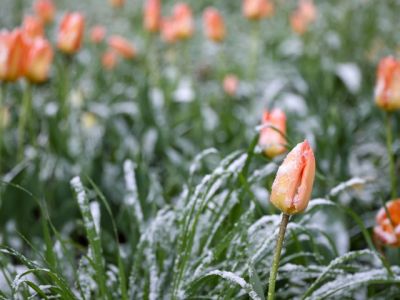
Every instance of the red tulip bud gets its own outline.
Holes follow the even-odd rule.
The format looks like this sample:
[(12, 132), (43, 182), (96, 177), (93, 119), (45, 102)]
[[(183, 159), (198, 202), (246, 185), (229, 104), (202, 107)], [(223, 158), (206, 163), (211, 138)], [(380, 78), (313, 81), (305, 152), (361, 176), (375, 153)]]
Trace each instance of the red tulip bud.
[(374, 228), (374, 234), (375, 238), (383, 244), (394, 247), (400, 247), (400, 199), (396, 199), (386, 203), (386, 206), (388, 213), (389, 211), (390, 219), (387, 215), (385, 208), (382, 207), (379, 211), (376, 217), (376, 224), (377, 224)]
[(286, 150), (286, 140), (285, 136), (286, 132), (286, 118), (285, 113), (279, 109), (275, 109), (270, 112), (265, 111), (263, 115), (262, 124), (264, 127), (261, 129), (259, 141), (259, 145), (267, 156), (272, 158), (285, 152)]
[(235, 75), (231, 74), (226, 76), (225, 77), (223, 83), (223, 88), (226, 94), (227, 94), (230, 96), (234, 96), (237, 92), (238, 87), (239, 83), (239, 79)]
[(203, 15), (203, 25), (206, 37), (211, 40), (217, 42), (218, 42), (222, 41), (225, 37), (225, 26), (224, 21), (219, 11), (214, 8), (211, 7), (206, 9)]
[(35, 16), (25, 16), (24, 19), (22, 27), (26, 35), (31, 38), (42, 37), (44, 36), (44, 31), (43, 24), (42, 20), (38, 18)]
[(174, 6), (173, 13), (173, 17), (175, 29), (175, 33), (178, 39), (186, 39), (190, 38), (193, 34), (194, 30), (194, 23), (193, 19), (192, 12), (188, 4), (184, 3), (179, 3)]
[(99, 25), (95, 25), (97, 26), (92, 27), (90, 33), (90, 39), (92, 43), (97, 44), (98, 44), (104, 40), (106, 34), (106, 30), (104, 26)]
[(377, 72), (377, 80), (375, 88), (375, 100), (377, 105), (383, 109), (390, 111), (400, 109), (400, 61), (392, 57), (385, 57), (380, 61)]
[(295, 214), (304, 211), (308, 205), (312, 190), (315, 174), (315, 161), (314, 154), (308, 142), (306, 140), (303, 142), (298, 144), (287, 156), (279, 168), (275, 179), (272, 188), (270, 199), (271, 202), (284, 213), (289, 214)]
[(58, 34), (58, 42), (57, 47), (63, 52), (69, 54), (75, 53), (80, 49), (84, 31), (85, 21), (83, 15), (79, 13), (75, 12), (76, 13), (67, 13), (64, 17), (61, 23)]
[(243, 13), (245, 17), (251, 20), (260, 20), (266, 17), (269, 17), (273, 15), (274, 11), (274, 7), (273, 3), (270, 2), (270, 0), (243, 0)]
[(34, 4), (34, 9), (35, 13), (42, 21), (45, 24), (52, 22), (54, 18), (55, 14), (55, 8), (54, 4), (52, 0), (36, 0)]
[(108, 43), (110, 47), (111, 48), (118, 54), (123, 57), (127, 59), (133, 59), (136, 55), (136, 50), (134, 46), (128, 41), (124, 38), (120, 36), (114, 35), (109, 38)]
[(152, 32), (157, 32), (160, 30), (161, 22), (161, 5), (160, 0), (147, 0), (145, 4), (144, 11), (144, 26), (147, 31)]
[(50, 67), (52, 62), (53, 56), (53, 50), (49, 42), (42, 38), (36, 38), (30, 42), (29, 51), (27, 57), (26, 73), (25, 75), (28, 80), (32, 82), (37, 83), (43, 82), (47, 80)]

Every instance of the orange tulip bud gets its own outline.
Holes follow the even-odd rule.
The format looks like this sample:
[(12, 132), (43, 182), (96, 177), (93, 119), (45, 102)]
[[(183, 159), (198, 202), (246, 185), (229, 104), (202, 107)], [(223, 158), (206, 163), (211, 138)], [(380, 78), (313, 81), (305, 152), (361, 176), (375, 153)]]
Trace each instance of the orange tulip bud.
[(97, 44), (103, 41), (105, 37), (106, 33), (106, 31), (105, 27), (100, 25), (95, 25), (97, 26), (92, 27), (90, 33), (90, 39), (92, 43)]
[(377, 72), (377, 80), (375, 88), (375, 100), (377, 105), (383, 109), (390, 111), (400, 109), (400, 61), (392, 57), (385, 57), (380, 61)]
[(76, 13), (67, 13), (63, 18), (59, 29), (58, 36), (58, 41), (57, 45), (60, 50), (65, 53), (70, 54), (76, 53), (80, 49), (84, 31), (85, 21), (83, 15), (79, 13), (75, 12)]
[(290, 24), (293, 31), (299, 35), (302, 35), (307, 31), (308, 27), (308, 23), (307, 23), (305, 18), (297, 11), (295, 11), (291, 14), (290, 19)]
[(26, 35), (31, 38), (41, 37), (44, 36), (44, 31), (43, 24), (42, 20), (37, 17), (33, 16), (25, 16), (24, 19), (22, 27)]
[(267, 156), (272, 158), (285, 152), (286, 150), (286, 139), (284, 135), (286, 134), (286, 117), (284, 112), (279, 109), (275, 109), (270, 112), (265, 111), (263, 115), (262, 122), (263, 127), (260, 132), (259, 142), (259, 146), (263, 149), (263, 151)]
[(123, 57), (127, 59), (133, 59), (136, 55), (136, 50), (134, 46), (128, 41), (124, 38), (120, 36), (114, 35), (109, 38), (108, 43), (110, 47), (111, 48), (118, 54)]
[(180, 39), (186, 39), (190, 38), (193, 34), (194, 30), (194, 23), (193, 19), (192, 12), (188, 4), (184, 3), (179, 3), (174, 6), (173, 13), (173, 20), (175, 28), (175, 33), (177, 38)]
[(164, 41), (168, 43), (175, 43), (178, 39), (176, 32), (176, 27), (173, 18), (169, 17), (170, 18), (164, 18), (161, 23), (161, 36)]
[(12, 32), (4, 31), (0, 32), (0, 80), (11, 81), (15, 81), (24, 75), (26, 67), (26, 55), (28, 47), (27, 46), (27, 39), (24, 33), (21, 29), (16, 29)]
[(42, 21), (45, 24), (52, 22), (54, 18), (55, 14), (55, 8), (54, 4), (52, 0), (36, 0), (34, 4), (34, 9), (35, 13)]
[(152, 32), (157, 32), (160, 30), (161, 24), (161, 5), (160, 0), (147, 0), (144, 7), (144, 27), (147, 31)]
[(242, 6), (243, 13), (245, 17), (251, 20), (260, 20), (266, 17), (269, 17), (273, 15), (274, 11), (274, 7), (273, 2), (272, 4), (270, 0), (243, 0), (243, 8)]
[(238, 88), (239, 82), (238, 78), (235, 75), (231, 74), (226, 76), (225, 77), (223, 83), (223, 88), (226, 94), (227, 94), (230, 96), (234, 96), (236, 93)]
[(214, 8), (211, 7), (206, 9), (203, 15), (203, 23), (205, 34), (207, 38), (213, 41), (218, 42), (222, 41), (225, 37), (225, 26), (224, 21), (219, 11)]
[(28, 55), (27, 56), (26, 74), (25, 75), (28, 80), (34, 83), (38, 83), (43, 82), (47, 80), (54, 53), (52, 48), (49, 42), (43, 38), (36, 38), (30, 42)]
[(125, 4), (125, 0), (109, 0), (110, 5), (115, 8), (120, 8)]
[(112, 50), (108, 50), (102, 55), (102, 59), (101, 59), (103, 67), (107, 70), (112, 70), (116, 66), (117, 60), (117, 54)]
[(298, 144), (287, 156), (279, 168), (276, 177), (272, 186), (270, 201), (283, 212), (287, 214), (294, 214), (304, 211), (308, 205), (312, 190), (315, 174), (315, 161), (314, 154), (308, 142), (306, 140), (303, 142)]
[(299, 12), (307, 23), (311, 23), (315, 21), (317, 16), (317, 10), (314, 4), (313, 0), (300, 0), (298, 10)]
[(391, 201), (386, 204), (386, 207), (390, 216), (390, 220), (387, 215), (384, 206), (379, 210), (376, 219), (376, 224), (377, 224), (374, 228), (374, 235), (376, 239), (385, 245), (396, 247), (400, 247), (400, 199), (396, 199)]

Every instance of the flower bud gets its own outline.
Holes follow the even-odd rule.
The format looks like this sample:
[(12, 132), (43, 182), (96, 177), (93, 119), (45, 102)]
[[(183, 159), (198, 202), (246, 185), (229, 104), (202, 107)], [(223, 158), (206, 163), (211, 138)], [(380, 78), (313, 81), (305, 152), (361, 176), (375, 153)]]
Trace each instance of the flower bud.
[(175, 33), (177, 38), (180, 39), (186, 39), (190, 38), (193, 34), (194, 30), (194, 23), (193, 19), (192, 12), (188, 4), (184, 3), (179, 3), (174, 6), (173, 13), (173, 20), (175, 28)]
[(109, 70), (115, 69), (114, 68), (117, 62), (117, 55), (114, 50), (107, 50), (102, 56), (101, 60), (103, 65), (104, 69)]
[(22, 27), (25, 34), (30, 38), (43, 37), (44, 35), (43, 21), (35, 16), (25, 16), (24, 19)]
[(115, 8), (122, 8), (120, 7), (124, 6), (125, 2), (125, 0), (109, 0), (110, 5)]
[(289, 214), (295, 214), (304, 211), (308, 205), (312, 191), (315, 174), (315, 161), (314, 154), (308, 142), (306, 140), (303, 142), (298, 144), (287, 156), (279, 168), (275, 179), (272, 186), (270, 201), (279, 209), (284, 213)]
[(374, 228), (374, 233), (375, 239), (382, 243), (382, 244), (394, 247), (400, 247), (400, 198), (395, 200), (389, 201), (386, 205), (387, 210), (390, 216), (390, 219), (387, 215), (385, 208), (383, 206), (378, 212), (376, 218), (376, 225)]
[(171, 44), (176, 42), (178, 39), (176, 32), (176, 28), (175, 23), (172, 17), (170, 17), (162, 19), (161, 26), (161, 36), (164, 41)]
[(0, 32), (0, 80), (9, 81), (15, 81), (21, 77), (25, 74), (26, 64), (26, 56), (28, 48), (27, 42), (28, 40), (24, 33), (21, 29), (16, 29), (12, 32), (4, 31)]
[(267, 156), (272, 158), (285, 152), (286, 150), (286, 140), (285, 136), (286, 132), (286, 118), (285, 113), (279, 109), (275, 109), (270, 112), (265, 111), (263, 115), (262, 122), (263, 127), (260, 132), (259, 145)]
[(375, 100), (377, 105), (383, 109), (389, 111), (400, 109), (400, 61), (394, 58), (389, 56), (382, 59), (378, 65), (376, 86), (375, 87)]
[(136, 54), (136, 50), (135, 48), (129, 41), (122, 37), (117, 35), (114, 35), (109, 38), (108, 43), (111, 49), (112, 49), (119, 55), (126, 59), (131, 59), (135, 58)]
[(219, 11), (214, 8), (211, 7), (206, 9), (203, 15), (203, 25), (206, 37), (211, 40), (215, 42), (221, 42), (225, 37), (225, 32), (226, 34), (224, 21)]
[(269, 0), (243, 0), (243, 8), (242, 6), (244, 16), (249, 19), (252, 20), (260, 20), (266, 17), (269, 17), (273, 15), (274, 11), (274, 7), (273, 3)]
[(223, 83), (223, 88), (226, 94), (232, 97), (236, 95), (239, 83), (239, 80), (236, 75), (230, 74), (226, 76), (225, 77)]
[(58, 35), (58, 42), (57, 47), (63, 52), (67, 54), (74, 54), (80, 49), (84, 31), (85, 21), (83, 15), (79, 13), (75, 12), (76, 13), (67, 13), (62, 20), (59, 30)]
[(26, 74), (25, 75), (28, 80), (34, 83), (39, 83), (43, 82), (47, 80), (54, 53), (52, 48), (49, 42), (43, 38), (36, 38), (30, 42), (29, 49), (27, 57)]
[(33, 7), (36, 15), (41, 19), (44, 24), (46, 24), (52, 22), (54, 18), (55, 14), (55, 8), (54, 4), (52, 0), (36, 0)]
[(101, 43), (104, 39), (106, 34), (106, 30), (104, 26), (99, 25), (95, 25), (97, 26), (92, 27), (90, 33), (90, 39), (93, 44), (97, 44)]
[(144, 11), (144, 27), (147, 31), (152, 32), (157, 32), (160, 30), (161, 24), (161, 5), (160, 0), (148, 0), (145, 2)]

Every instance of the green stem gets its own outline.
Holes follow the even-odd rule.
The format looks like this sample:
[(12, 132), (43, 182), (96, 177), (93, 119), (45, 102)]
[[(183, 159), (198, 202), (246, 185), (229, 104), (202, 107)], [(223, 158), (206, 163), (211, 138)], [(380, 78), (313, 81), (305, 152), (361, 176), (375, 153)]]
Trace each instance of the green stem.
[(280, 257), (284, 240), (286, 230), (289, 220), (289, 215), (284, 213), (283, 212), (279, 231), (277, 243), (276, 247), (273, 261), (270, 273), (269, 282), (268, 296), (267, 300), (273, 300), (275, 296), (275, 288), (277, 273), (279, 265)]
[(386, 135), (387, 149), (389, 160), (390, 175), (391, 187), (391, 199), (396, 199), (397, 192), (396, 191), (396, 181), (395, 166), (395, 162), (392, 144), (393, 144), (392, 131), (391, 124), (390, 119), (391, 121), (391, 116), (390, 112), (387, 112), (385, 116)]
[[(5, 125), (5, 121), (3, 120), (3, 116), (4, 118), (6, 113), (5, 108), (5, 106), (3, 109), (3, 98), (5, 94), (4, 92), (5, 86), (6, 85), (2, 82), (0, 82), (0, 125), (0, 177), (1, 179), (2, 163), (2, 148), (3, 144), (2, 144), (4, 139), (3, 134), (3, 126)], [(1, 199), (1, 194), (0, 195), (0, 201)]]
[(21, 161), (23, 158), (24, 146), (25, 132), (30, 110), (31, 102), (31, 86), (29, 82), (28, 82), (24, 90), (23, 96), (23, 100), (21, 110), (18, 127), (18, 161)]

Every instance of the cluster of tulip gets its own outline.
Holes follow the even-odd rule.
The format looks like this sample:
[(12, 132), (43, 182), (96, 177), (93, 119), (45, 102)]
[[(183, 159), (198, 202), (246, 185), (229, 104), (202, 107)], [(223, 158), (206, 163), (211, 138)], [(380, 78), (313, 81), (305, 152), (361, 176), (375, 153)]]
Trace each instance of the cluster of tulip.
[[(392, 187), (392, 199), (396, 198), (396, 192), (397, 188), (395, 170), (395, 164), (391, 145), (392, 143), (391, 137), (390, 118), (392, 112), (400, 109), (400, 61), (390, 56), (389, 56), (382, 59), (378, 65), (377, 74), (377, 79), (375, 87), (375, 101), (378, 107), (386, 111), (387, 115), (386, 121), (388, 144), (388, 153), (390, 161), (390, 172)], [(375, 239), (385, 245), (389, 245), (395, 247), (400, 247), (400, 198), (386, 203), (386, 207), (381, 208), (376, 217), (376, 221), (377, 225), (374, 228)]]

